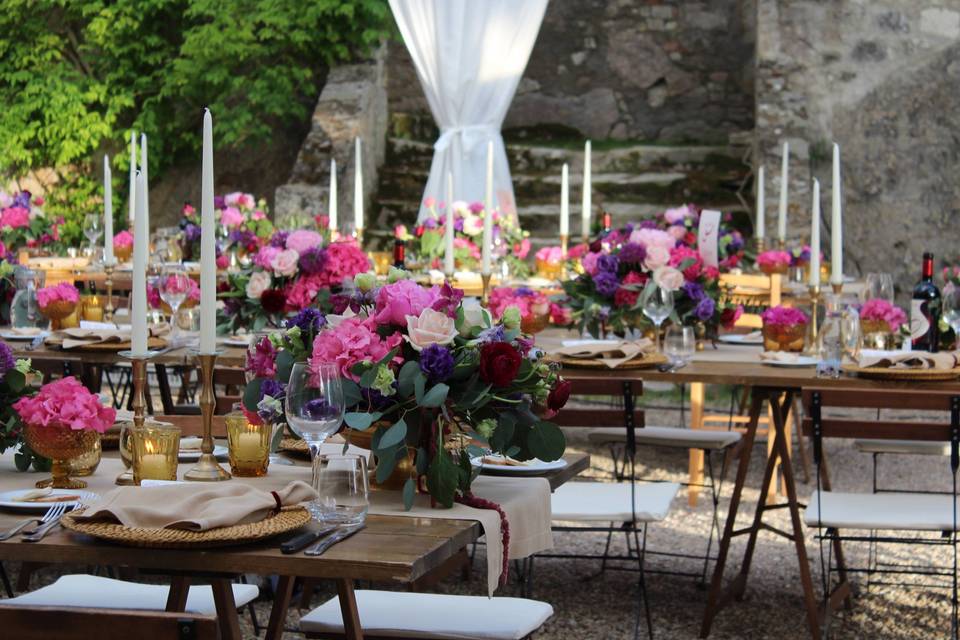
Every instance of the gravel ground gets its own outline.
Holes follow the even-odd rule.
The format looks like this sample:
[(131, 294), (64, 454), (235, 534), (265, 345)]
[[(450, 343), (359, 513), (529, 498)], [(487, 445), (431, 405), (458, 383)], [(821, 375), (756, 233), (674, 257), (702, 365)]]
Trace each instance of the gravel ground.
[[(536, 561), (533, 597), (551, 603), (556, 611), (537, 639), (632, 638), (637, 608), (637, 576), (634, 572), (610, 571), (598, 576), (599, 562), (583, 560), (543, 559)], [(719, 640), (748, 639), (784, 640), (807, 637), (797, 562), (791, 543), (769, 533), (760, 534), (744, 602), (730, 605), (714, 622), (711, 638)], [(855, 578), (858, 586), (852, 611), (832, 617), (831, 638), (928, 639), (950, 636), (950, 590), (927, 584), (911, 588), (870, 585), (863, 576)], [(671, 640), (697, 639), (707, 594), (694, 578), (650, 573), (647, 578), (656, 638)], [(690, 508), (683, 489), (666, 521), (650, 528), (647, 549), (651, 551), (702, 554), (706, 545), (710, 519), (709, 500), (701, 498), (696, 508)], [(949, 489), (949, 470), (947, 458), (883, 457), (880, 477), (885, 484), (912, 488)], [(855, 491), (870, 491), (870, 457), (856, 452), (848, 441), (828, 441), (826, 447), (835, 489)], [(686, 478), (687, 452), (667, 449), (645, 449), (640, 452), (638, 475), (683, 482)], [(951, 567), (953, 561), (950, 547), (887, 546), (880, 548), (881, 560)], [(737, 526), (746, 526), (757, 501), (766, 447), (756, 446)], [(591, 453), (593, 466), (588, 476), (609, 479), (613, 467), (607, 450), (589, 446), (581, 430), (570, 430), (568, 449)], [(560, 533), (555, 535), (556, 552), (602, 553), (604, 535)], [(437, 586), (437, 592), (479, 594), (485, 591), (484, 571), (474, 571), (466, 581), (454, 575)], [(696, 562), (655, 555), (648, 559), (648, 570), (699, 571)], [(819, 547), (814, 532), (806, 531), (807, 548), (818, 593), (821, 577)], [(867, 545), (848, 543), (845, 549), (850, 566), (865, 566)], [(648, 412), (647, 424), (677, 424), (677, 413)], [(734, 543), (727, 575), (733, 575), (745, 543), (745, 537)], [(787, 511), (768, 512), (768, 520), (781, 528), (789, 528)], [(721, 520), (726, 514), (732, 483), (732, 471), (722, 491)], [(797, 470), (798, 491), (804, 502), (813, 489)], [(269, 615), (269, 601), (256, 604), (259, 620), (264, 625)], [(33, 587), (56, 578), (49, 569), (34, 578)], [(255, 638), (247, 613), (242, 618), (246, 637)], [(334, 594), (329, 588), (313, 597), (316, 605)], [(300, 613), (292, 607), (287, 625), (294, 629)], [(519, 595), (519, 586), (511, 583), (500, 595)], [(626, 551), (622, 535), (614, 539), (614, 551)], [(477, 568), (485, 561), (481, 546), (476, 557)]]

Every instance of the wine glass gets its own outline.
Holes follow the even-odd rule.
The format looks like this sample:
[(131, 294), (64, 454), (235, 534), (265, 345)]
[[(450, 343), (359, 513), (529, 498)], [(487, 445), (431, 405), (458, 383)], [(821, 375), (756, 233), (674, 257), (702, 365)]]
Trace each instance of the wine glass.
[(867, 300), (874, 299), (882, 299), (892, 303), (894, 299), (894, 287), (892, 274), (888, 273), (882, 273), (872, 272), (867, 274), (865, 281), (865, 294)]
[(672, 368), (680, 368), (688, 364), (694, 355), (696, 342), (694, 331), (693, 327), (685, 326), (673, 325), (667, 328), (664, 340), (664, 352), (670, 360)]
[(660, 337), (660, 328), (663, 322), (672, 312), (674, 308), (673, 292), (662, 287), (656, 287), (643, 299), (643, 313), (655, 324), (656, 330), (656, 342), (657, 352), (661, 352)]
[(98, 240), (103, 232), (101, 219), (99, 214), (93, 213), (89, 213), (85, 215), (83, 225), (83, 232), (89, 243), (91, 251), (97, 246)]
[(170, 323), (176, 332), (176, 318), (179, 307), (187, 298), (191, 289), (191, 284), (189, 276), (183, 266), (178, 264), (165, 264), (161, 271), (159, 283), (159, 291), (161, 300), (171, 308)]
[[(320, 474), (320, 451), (322, 443), (331, 435), (339, 430), (345, 410), (345, 402), (339, 368), (333, 363), (312, 364), (300, 362), (293, 364), (285, 397), (285, 407), (287, 422), (293, 432), (303, 438), (309, 447), (313, 469), (313, 487), (319, 490)], [(320, 499), (311, 505), (311, 511), (316, 519), (322, 520), (324, 516), (323, 495)]]
[(943, 317), (953, 330), (956, 338), (960, 340), (960, 288), (950, 283), (944, 287), (942, 295), (942, 301)]

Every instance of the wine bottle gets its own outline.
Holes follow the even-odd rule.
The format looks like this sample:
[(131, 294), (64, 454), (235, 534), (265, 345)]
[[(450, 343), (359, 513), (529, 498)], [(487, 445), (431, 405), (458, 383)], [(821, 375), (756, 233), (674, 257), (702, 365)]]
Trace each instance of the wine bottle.
[(911, 304), (910, 321), (910, 337), (913, 350), (934, 352), (938, 352), (939, 342), (939, 324), (941, 309), (941, 294), (939, 288), (933, 283), (933, 263), (934, 257), (932, 253), (925, 252), (923, 256), (921, 280), (914, 286)]
[(394, 244), (393, 253), (393, 266), (399, 269), (405, 269), (405, 240), (396, 237)]

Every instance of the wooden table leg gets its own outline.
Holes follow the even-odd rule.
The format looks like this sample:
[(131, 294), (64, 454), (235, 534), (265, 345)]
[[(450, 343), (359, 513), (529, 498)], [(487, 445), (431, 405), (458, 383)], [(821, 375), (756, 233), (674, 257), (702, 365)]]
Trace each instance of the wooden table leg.
[(172, 578), (168, 594), (165, 610), (169, 612), (181, 612), (185, 611), (190, 585), (190, 579), (186, 576), (174, 575)]
[(265, 635), (265, 640), (280, 640), (282, 637), (287, 613), (290, 603), (296, 578), (292, 576), (279, 576), (278, 584), (275, 590), (271, 613)]
[(239, 626), (239, 617), (230, 579), (225, 578), (217, 578), (211, 581), (211, 586), (215, 603), (222, 640), (242, 640), (242, 635)]
[[(704, 454), (702, 449), (689, 449), (689, 474), (688, 501), (689, 507), (696, 507), (704, 479)], [(703, 383), (694, 382), (690, 384), (690, 429), (703, 429), (705, 387)]]
[(337, 584), (338, 593), (344, 627), (344, 637), (348, 640), (362, 640), (363, 636), (352, 580), (338, 579)]

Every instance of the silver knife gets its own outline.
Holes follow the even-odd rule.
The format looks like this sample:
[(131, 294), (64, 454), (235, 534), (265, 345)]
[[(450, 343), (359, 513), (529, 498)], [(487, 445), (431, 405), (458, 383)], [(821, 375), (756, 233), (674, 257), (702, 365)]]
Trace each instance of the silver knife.
[(322, 554), (333, 545), (351, 536), (365, 527), (364, 523), (353, 525), (343, 527), (338, 530), (307, 549), (304, 553), (308, 556), (318, 556)]
[(34, 533), (22, 536), (21, 540), (25, 542), (37, 542), (41, 540), (54, 529), (60, 526), (60, 520), (58, 519), (38, 527)]

